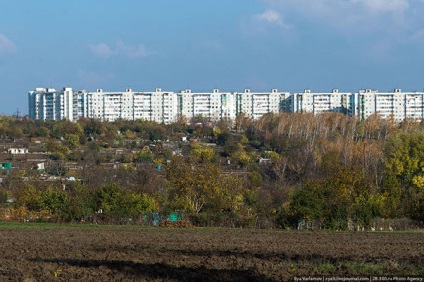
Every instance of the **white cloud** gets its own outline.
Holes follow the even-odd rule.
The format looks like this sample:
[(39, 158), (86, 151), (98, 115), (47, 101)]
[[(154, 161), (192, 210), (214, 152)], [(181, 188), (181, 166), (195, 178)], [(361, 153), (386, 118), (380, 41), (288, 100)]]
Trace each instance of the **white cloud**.
[(108, 45), (104, 43), (99, 43), (101, 44), (90, 44), (89, 47), (90, 51), (95, 55), (99, 57), (106, 58), (110, 57), (110, 56), (114, 55), (114, 53)]
[(121, 41), (117, 41), (114, 47), (111, 47), (105, 43), (94, 44), (90, 44), (89, 47), (90, 50), (93, 55), (103, 58), (108, 58), (112, 56), (123, 56), (132, 59), (147, 56), (148, 52), (143, 44), (139, 44), (135, 46), (127, 45)]
[[(357, 48), (358, 52), (364, 56), (383, 60), (388, 58), (403, 48), (415, 44), (424, 45), (424, 19), (422, 15), (424, 11), (424, 0), (260, 0), (264, 5), (264, 11), (276, 11), (276, 15), (269, 13), (269, 20), (277, 21), (281, 18), (284, 24), (290, 26), (290, 33), (284, 32), (284, 39), (289, 35), (293, 38), (306, 39), (311, 33), (318, 34), (323, 34), (323, 38), (333, 38), (348, 46), (363, 46), (363, 48)], [(264, 21), (267, 13), (255, 15)], [(252, 26), (253, 30), (258, 27)]]
[(275, 24), (281, 26), (286, 27), (286, 26), (280, 13), (274, 10), (269, 9), (269, 10), (266, 11), (260, 14), (255, 15), (254, 17), (257, 21), (262, 22), (270, 23), (271, 24)]
[[(350, 36), (354, 33), (382, 33), (391, 34), (408, 29), (414, 28), (417, 24), (422, 26), (421, 14), (424, 12), (424, 1), (418, 0), (283, 0), (263, 0), (267, 9), (279, 12), (282, 17), (294, 28), (298, 27), (303, 22), (310, 22), (323, 25)], [(292, 22), (297, 22), (296, 26)]]
[(417, 0), (336, 0), (283, 0), (285, 1), (277, 0), (263, 0), (271, 9), (284, 8), (301, 10), (306, 13), (316, 13), (321, 14), (324, 12), (334, 10), (343, 10), (348, 9), (352, 12), (357, 12), (357, 7), (364, 12), (396, 12), (394, 13), (403, 12), (409, 9), (413, 2), (416, 4)]
[(376, 12), (383, 12), (402, 13), (406, 11), (410, 7), (410, 3), (409, 0), (352, 0), (351, 2), (354, 4), (358, 4), (371, 11)]
[(288, 31), (292, 28), (290, 25), (285, 22), (285, 19), (281, 12), (277, 11), (277, 9), (267, 9), (261, 13), (255, 14), (250, 17), (248, 21), (245, 22), (241, 25), (243, 34), (249, 37), (251, 36), (255, 36), (268, 33), (269, 31), (273, 32), (277, 29), (287, 35)]
[(16, 51), (16, 47), (14, 43), (8, 38), (5, 35), (1, 34), (0, 35), (0, 54), (13, 53)]

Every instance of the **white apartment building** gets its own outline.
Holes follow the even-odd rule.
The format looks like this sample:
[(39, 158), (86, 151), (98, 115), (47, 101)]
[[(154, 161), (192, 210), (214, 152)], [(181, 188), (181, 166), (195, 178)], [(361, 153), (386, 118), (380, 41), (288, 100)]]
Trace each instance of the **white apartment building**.
[(175, 121), (177, 117), (177, 95), (173, 92), (164, 92), (159, 88), (154, 92), (134, 92), (129, 88), (122, 92), (105, 92), (101, 89), (98, 89), (94, 92), (89, 92), (85, 90), (74, 91), (70, 88), (65, 88), (61, 91), (49, 88), (36, 88), (36, 91), (29, 91), (29, 115), (31, 119), (48, 120), (53, 120), (68, 119), (72, 121), (77, 121), (79, 117), (90, 118), (94, 118), (102, 120), (113, 121), (119, 118), (132, 120), (137, 119), (168, 123)]
[(310, 112), (316, 114), (327, 112), (339, 112), (346, 113), (351, 105), (349, 103), (349, 98), (353, 93), (342, 92), (344, 93), (339, 92), (338, 89), (333, 89), (332, 92), (324, 93), (315, 93), (308, 89), (307, 89), (302, 93), (294, 93), (292, 99), (292, 103), (291, 112)]
[(142, 119), (162, 123), (170, 123), (176, 120), (178, 115), (177, 110), (177, 97), (176, 93), (172, 92), (163, 92), (161, 88), (157, 88), (154, 92), (137, 92), (133, 93), (132, 98), (132, 102), (128, 107), (133, 109), (132, 116), (125, 119), (133, 119), (131, 120)]
[(404, 100), (405, 108), (405, 118), (409, 118), (423, 120), (424, 118), (424, 92), (407, 92), (406, 91)]
[(158, 88), (153, 92), (135, 92), (128, 88), (123, 92), (105, 92), (101, 89), (97, 89), (95, 93), (88, 93), (87, 96), (88, 100), (87, 107), (87, 115), (96, 118), (109, 121), (113, 121), (119, 118), (131, 120), (140, 119), (162, 123), (169, 123), (176, 120), (177, 116), (177, 95), (173, 92), (165, 92)]
[(33, 91), (30, 91), (28, 96), (29, 102), (29, 114), (30, 118), (34, 119), (43, 120), (58, 120), (65, 119), (74, 120), (73, 99), (73, 93), (72, 88), (66, 87), (61, 90), (57, 90), (53, 88), (37, 88)]
[(189, 89), (178, 92), (178, 112), (189, 120), (192, 118), (200, 115), (214, 121), (221, 119), (235, 119), (236, 115), (236, 97), (235, 93), (225, 92), (220, 92), (219, 89), (213, 89), (213, 92), (193, 92)]
[(402, 92), (401, 89), (396, 89), (392, 92), (380, 92), (370, 89), (360, 90), (356, 93), (340, 92), (336, 89), (325, 93), (312, 92), (308, 89), (301, 93), (279, 92), (276, 88), (268, 92), (252, 92), (246, 88), (242, 93), (232, 92), (222, 92), (214, 88), (212, 92), (193, 92), (189, 89), (177, 93), (170, 91), (163, 91), (159, 87), (152, 92), (135, 92), (129, 88), (122, 92), (105, 92), (101, 89), (91, 92), (85, 90), (73, 91), (70, 87), (66, 87), (61, 90), (56, 90), (52, 88), (37, 88), (29, 93), (29, 115), (31, 119), (48, 120), (56, 120), (67, 119), (75, 121), (82, 117), (113, 121), (119, 118), (132, 120), (141, 119), (163, 123), (171, 123), (176, 121), (179, 116), (185, 116), (188, 120), (197, 116), (202, 116), (211, 120), (228, 119), (234, 120), (238, 114), (243, 113), (254, 119), (258, 119), (267, 113), (290, 112), (310, 112), (316, 114), (328, 112), (339, 112), (362, 119), (366, 119), (377, 112), (382, 118), (391, 118), (397, 123), (407, 118), (411, 118), (420, 120), (424, 119), (424, 92)]
[(401, 89), (396, 89), (392, 92), (379, 92), (376, 90), (367, 89), (365, 90), (360, 90), (358, 96), (356, 97), (358, 106), (358, 114), (360, 119), (366, 119), (372, 114), (376, 113), (383, 118), (387, 119), (392, 118), (396, 122), (400, 122), (407, 118), (422, 120), (424, 116), (424, 105), (423, 100), (424, 92), (402, 92)]
[(271, 92), (251, 92), (250, 89), (245, 89), (243, 93), (237, 93), (237, 114), (243, 113), (249, 116), (253, 119), (258, 119), (265, 114), (270, 113), (277, 113), (285, 108), (286, 104), (285, 103), (290, 93), (280, 92), (276, 89), (272, 89)]

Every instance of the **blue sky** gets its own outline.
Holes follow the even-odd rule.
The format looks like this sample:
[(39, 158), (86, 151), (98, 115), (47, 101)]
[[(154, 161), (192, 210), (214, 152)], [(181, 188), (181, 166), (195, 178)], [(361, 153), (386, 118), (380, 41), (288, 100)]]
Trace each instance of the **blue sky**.
[(245, 87), (260, 92), (276, 88), (282, 91), (297, 92), (307, 88), (317, 91), (328, 91), (336, 87), (343, 91), (356, 91), (360, 88), (371, 88), (389, 92), (395, 87), (405, 90), (424, 90), (424, 0), (187, 0), (180, 1), (168, 0), (145, 1), (127, 0), (114, 1), (104, 0), (50, 0), (24, 1), (2, 0), (0, 6), (0, 114), (12, 114), (18, 107), (24, 115), (28, 111), (27, 92), (37, 87), (51, 87), (59, 89), (67, 85), (76, 89), (118, 91), (126, 88), (149, 91), (157, 87), (174, 91), (190, 88), (194, 91), (206, 91), (216, 88), (226, 91), (242, 91)]

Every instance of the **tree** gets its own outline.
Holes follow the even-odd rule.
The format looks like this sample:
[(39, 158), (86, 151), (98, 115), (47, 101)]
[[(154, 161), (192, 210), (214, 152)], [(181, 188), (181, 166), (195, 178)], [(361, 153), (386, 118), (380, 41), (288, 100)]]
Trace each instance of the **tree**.
[(152, 153), (148, 147), (147, 147), (142, 150), (141, 150), (137, 153), (136, 157), (135, 157), (138, 162), (146, 162), (148, 163), (153, 162), (154, 155)]
[(38, 128), (36, 132), (36, 136), (43, 137), (49, 137), (50, 133), (50, 131), (47, 127), (43, 126), (42, 126), (38, 127)]
[(67, 211), (69, 207), (70, 203), (68, 196), (64, 190), (55, 189), (51, 187), (46, 187), (48, 188), (41, 192), (42, 204), (42, 208), (43, 210), (47, 210), (54, 214), (57, 214), (62, 216), (67, 214)]
[(122, 205), (124, 201), (124, 193), (121, 187), (114, 183), (112, 183), (103, 185), (96, 190), (94, 194), (94, 202), (97, 210), (102, 209), (103, 214), (109, 215), (114, 212), (118, 212), (122, 210)]
[(415, 194), (413, 198), (411, 198), (407, 208), (407, 215), (411, 218), (419, 221), (423, 221), (424, 219), (424, 191), (421, 190)]
[(230, 158), (241, 167), (247, 167), (249, 163), (253, 162), (251, 156), (242, 149), (238, 149), (238, 150), (231, 154)]
[(236, 115), (235, 123), (235, 127), (237, 132), (239, 132), (246, 131), (251, 124), (252, 124), (252, 119), (245, 114), (243, 113)]
[(27, 208), (28, 210), (37, 211), (41, 210), (41, 209), (43, 205), (43, 200), (41, 191), (36, 189), (34, 186), (26, 183), (23, 187), (16, 192), (16, 201), (18, 206)]
[(127, 129), (124, 133), (126, 139), (135, 140), (137, 136), (137, 134), (131, 130), (129, 129)]
[(351, 206), (351, 218), (358, 224), (362, 226), (369, 227), (373, 219), (381, 214), (380, 212), (382, 208), (382, 204), (381, 197), (376, 194), (362, 194), (355, 197), (353, 202)]
[(17, 126), (12, 126), (6, 133), (9, 137), (15, 139), (22, 138), (24, 135), (22, 128), (21, 128)]
[(400, 207), (402, 195), (402, 189), (399, 181), (394, 173), (386, 172), (383, 178), (381, 190), (382, 206), (381, 213), (383, 218), (395, 218), (401, 215), (402, 211), (401, 212)]
[(424, 133), (399, 133), (391, 136), (388, 141), (385, 148), (386, 162), (386, 167), (400, 178), (401, 184), (405, 187), (413, 186), (422, 187), (421, 180), (424, 170)]
[(46, 145), (46, 150), (47, 152), (51, 152), (53, 160), (54, 159), (63, 160), (68, 152), (69, 152), (69, 148), (68, 147), (61, 144), (53, 141), (49, 141)]
[(220, 176), (219, 183), (219, 188), (213, 198), (212, 203), (214, 204), (215, 210), (223, 210), (238, 211), (244, 204), (244, 197), (243, 195), (244, 189), (243, 185), (244, 183), (242, 178), (233, 175), (227, 174), (229, 175), (224, 175)]
[(50, 166), (48, 167), (46, 171), (51, 175), (58, 176), (64, 176), (67, 174), (68, 170), (64, 165), (64, 164), (60, 162), (58, 163), (54, 163)]
[(299, 188), (294, 191), (287, 214), (290, 215), (290, 221), (295, 224), (297, 220), (307, 219), (308, 220), (319, 220), (323, 227), (333, 229), (346, 229), (348, 220), (350, 218), (363, 225), (368, 226), (373, 218), (380, 215), (381, 201), (378, 194), (373, 193), (362, 173), (353, 167), (342, 167), (333, 174), (319, 180), (308, 180)]
[(175, 201), (178, 206), (186, 211), (198, 213), (201, 211), (205, 204), (211, 201), (218, 193), (220, 183), (219, 178), (221, 171), (216, 165), (209, 163), (205, 163), (201, 164), (187, 161), (180, 157), (176, 157), (167, 165), (167, 170), (166, 177), (169, 183), (172, 201)]
[(197, 161), (201, 163), (203, 163), (211, 161), (212, 158), (215, 153), (213, 149), (209, 147), (204, 146), (194, 143), (191, 146), (191, 151), (192, 155), (195, 159)]
[(151, 212), (156, 211), (160, 208), (159, 207), (158, 203), (155, 198), (152, 197), (145, 193), (141, 193), (141, 194), (131, 192), (127, 192), (124, 196), (123, 202), (122, 204), (125, 209), (125, 213), (128, 215), (134, 215), (141, 214), (147, 212)]
[(80, 141), (79, 135), (75, 134), (66, 134), (66, 141), (68, 142), (69, 146), (70, 149), (74, 149), (79, 147)]
[(287, 218), (280, 218), (281, 221), (289, 222), (293, 227), (297, 226), (299, 220), (323, 219), (323, 207), (324, 203), (323, 199), (319, 195), (319, 188), (322, 184), (319, 182), (308, 181), (300, 188), (293, 191), (292, 199), (287, 213), (286, 214)]

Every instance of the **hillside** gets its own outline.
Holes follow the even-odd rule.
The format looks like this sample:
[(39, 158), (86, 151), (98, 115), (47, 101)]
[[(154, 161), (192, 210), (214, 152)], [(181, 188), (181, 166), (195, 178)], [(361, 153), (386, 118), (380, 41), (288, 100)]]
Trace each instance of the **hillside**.
[(139, 120), (135, 121), (118, 120), (114, 122), (103, 122), (91, 119), (82, 119), (75, 123), (67, 121), (38, 121), (0, 117), (0, 160), (2, 167), (0, 202), (3, 210), (3, 218), (11, 220), (67, 221), (126, 223), (139, 217), (138, 224), (146, 224), (142, 217), (155, 211), (166, 215), (177, 210), (182, 211), (196, 225), (260, 227), (353, 229), (374, 228), (379, 224), (384, 228), (398, 228), (420, 226), (424, 213), (424, 125), (411, 119), (398, 124), (374, 115), (362, 122), (341, 114), (268, 114), (256, 122), (240, 114), (235, 121), (211, 122), (199, 116), (191, 120), (167, 125)]

